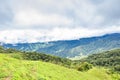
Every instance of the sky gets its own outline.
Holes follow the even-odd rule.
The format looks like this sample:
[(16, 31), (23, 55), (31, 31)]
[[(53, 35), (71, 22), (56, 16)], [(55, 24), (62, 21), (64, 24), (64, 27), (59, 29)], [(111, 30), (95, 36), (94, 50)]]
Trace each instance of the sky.
[(77, 39), (86, 37), (99, 36), (106, 34), (113, 33), (120, 33), (120, 0), (0, 0), (0, 42), (9, 43), (25, 43), (44, 42), (62, 40), (66, 40)]

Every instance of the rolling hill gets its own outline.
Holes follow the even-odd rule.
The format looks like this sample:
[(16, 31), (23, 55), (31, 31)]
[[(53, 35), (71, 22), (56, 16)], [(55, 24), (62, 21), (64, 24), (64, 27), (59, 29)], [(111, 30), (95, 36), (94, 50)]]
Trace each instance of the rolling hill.
[[(63, 58), (53, 56), (44, 54), (43, 53), (29, 52), (23, 52), (12, 49), (5, 49), (2, 47), (0, 47), (0, 80), (118, 80), (120, 79), (120, 75), (115, 70), (112, 74), (109, 67), (106, 68), (102, 67), (97, 67), (96, 65), (91, 68), (87, 70), (78, 70), (78, 67), (84, 68), (88, 68), (88, 65), (85, 66), (84, 63), (81, 64), (82, 61), (78, 61), (77, 63), (76, 63), (73, 61)], [(93, 60), (95, 59), (90, 58)], [(101, 58), (105, 59), (102, 57), (101, 57)], [(70, 64), (67, 63), (71, 62), (70, 63)], [(81, 63), (79, 64), (78, 62), (79, 62)], [(114, 61), (113, 63), (115, 63)], [(119, 56), (118, 57), (119, 59)], [(117, 61), (118, 63), (118, 60)]]
[(82, 38), (77, 40), (68, 40), (60, 41), (56, 41), (41, 43), (40, 42), (36, 43), (25, 43), (9, 44), (1, 43), (3, 47), (4, 46), (6, 48), (13, 48), (24, 51), (34, 51), (41, 52), (54, 55), (58, 56), (63, 57), (73, 58), (77, 56), (78, 57), (84, 56), (95, 53), (98, 53), (102, 51), (106, 51), (108, 50), (120, 48), (120, 33), (112, 33), (114, 34), (109, 34), (101, 36), (95, 37), (86, 38)]
[(94, 68), (86, 72), (82, 72), (72, 69), (66, 68), (61, 66), (46, 62), (38, 61), (34, 61), (18, 59), (11, 57), (11, 54), (1, 53), (0, 54), (0, 80), (113, 80), (111, 76), (110, 75), (106, 73), (106, 70), (102, 68), (100, 69), (101, 68), (97, 69), (99, 68)]

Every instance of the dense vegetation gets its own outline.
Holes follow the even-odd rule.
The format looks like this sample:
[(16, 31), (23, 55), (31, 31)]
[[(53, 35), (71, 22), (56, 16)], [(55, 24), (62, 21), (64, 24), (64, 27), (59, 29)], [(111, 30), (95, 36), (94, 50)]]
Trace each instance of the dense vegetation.
[(62, 58), (55, 56), (45, 54), (41, 53), (33, 52), (25, 52), (22, 54), (24, 59), (29, 60), (40, 60), (45, 62), (49, 62), (61, 65), (68, 67), (70, 67), (72, 61), (66, 58)]
[(9, 48), (8, 49), (4, 48), (1, 46), (0, 47), (0, 53), (10, 53), (21, 52), (21, 51), (15, 49)]
[(93, 54), (89, 56), (88, 57), (81, 60), (80, 63), (81, 61), (84, 62), (85, 61), (90, 63), (94, 65), (95, 66), (100, 66), (109, 67), (116, 71), (120, 72), (120, 49), (115, 49), (117, 50), (113, 50), (104, 52), (97, 54)]

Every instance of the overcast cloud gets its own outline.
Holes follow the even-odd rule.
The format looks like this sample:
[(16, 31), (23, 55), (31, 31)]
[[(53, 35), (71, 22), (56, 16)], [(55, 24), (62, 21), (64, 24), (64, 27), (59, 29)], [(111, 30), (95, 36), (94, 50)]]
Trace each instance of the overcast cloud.
[(42, 42), (46, 41), (63, 40), (76, 39), (84, 37), (97, 36), (109, 33), (119, 33), (120, 31), (120, 0), (0, 0), (0, 42), (10, 43), (27, 42)]

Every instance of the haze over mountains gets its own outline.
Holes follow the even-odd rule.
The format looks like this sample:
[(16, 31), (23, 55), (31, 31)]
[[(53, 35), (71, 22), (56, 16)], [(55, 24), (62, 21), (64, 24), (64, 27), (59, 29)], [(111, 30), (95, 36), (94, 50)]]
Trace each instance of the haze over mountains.
[[(73, 0), (59, 0), (61, 1), (55, 0), (48, 1), (40, 0), (28, 0), (30, 1), (24, 0), (13, 0), (11, 1), (0, 1), (0, 41), (3, 46), (7, 48), (14, 48), (19, 50), (28, 51), (32, 51), (43, 52), (45, 53), (63, 57), (68, 57), (70, 58), (78, 56), (85, 56), (89, 54), (95, 53), (112, 49), (117, 48), (119, 48), (119, 34), (109, 34), (110, 33), (120, 33), (120, 4), (119, 6), (120, 0)], [(105, 35), (103, 34), (108, 34), (110, 35), (101, 36), (101, 35)], [(91, 37), (93, 36), (100, 36), (102, 37)], [(48, 43), (43, 43), (46, 42), (49, 41)], [(85, 37), (89, 37), (90, 38), (85, 38)], [(76, 39), (81, 38), (78, 40)]]
[(120, 48), (120, 33), (115, 33), (111, 34), (105, 34), (107, 35), (97, 37), (83, 38), (76, 40), (65, 40), (57, 41), (53, 41), (46, 43), (47, 42), (43, 43), (38, 42), (36, 43), (25, 43), (9, 44), (2, 44), (2, 46), (4, 46), (6, 48), (13, 48), (24, 51), (34, 51), (41, 52), (54, 55), (62, 57), (67, 57), (72, 58), (77, 57), (81, 57), (91, 54), (100, 52), (109, 50), (114, 49)]

